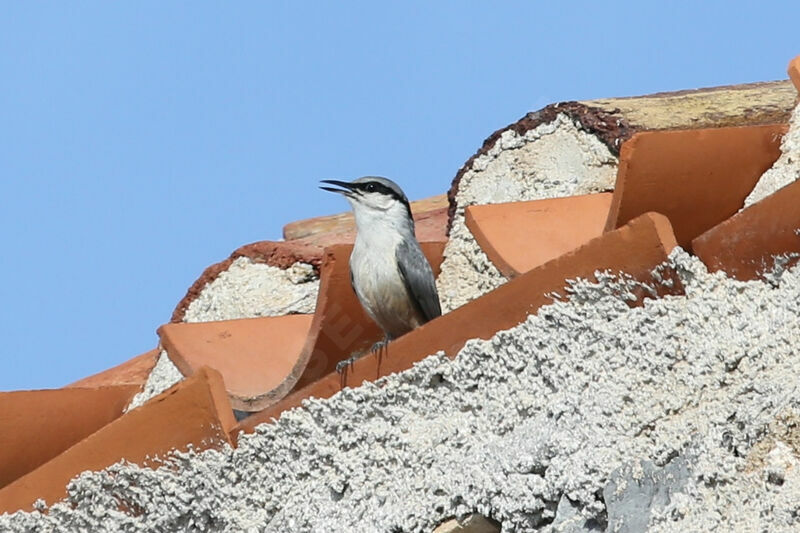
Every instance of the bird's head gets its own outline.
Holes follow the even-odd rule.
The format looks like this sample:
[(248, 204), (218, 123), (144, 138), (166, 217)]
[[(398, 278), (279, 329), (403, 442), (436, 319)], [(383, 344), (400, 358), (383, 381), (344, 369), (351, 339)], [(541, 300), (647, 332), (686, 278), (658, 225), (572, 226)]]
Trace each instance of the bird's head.
[(351, 205), (358, 225), (362, 228), (365, 224), (378, 223), (388, 223), (400, 227), (410, 225), (413, 232), (413, 222), (409, 202), (402, 190), (397, 184), (387, 178), (371, 176), (365, 176), (349, 182), (333, 180), (322, 180), (322, 183), (336, 186), (337, 188), (322, 186), (320, 188), (327, 191), (343, 194)]

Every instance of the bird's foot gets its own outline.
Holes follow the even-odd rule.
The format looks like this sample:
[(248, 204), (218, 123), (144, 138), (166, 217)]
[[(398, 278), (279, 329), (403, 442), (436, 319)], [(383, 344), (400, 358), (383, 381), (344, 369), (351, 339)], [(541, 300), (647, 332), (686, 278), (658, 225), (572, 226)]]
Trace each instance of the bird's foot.
[(354, 363), (358, 358), (354, 356), (338, 362), (336, 368), (337, 373), (342, 374), (346, 372)]
[(340, 361), (336, 365), (336, 370), (340, 375), (340, 389), (342, 389), (346, 386), (347, 382), (347, 377), (350, 369), (354, 363), (358, 358), (357, 356), (352, 356), (348, 358)]
[(384, 339), (373, 344), (372, 349), (371, 347), (371, 352), (375, 352), (379, 353), (387, 349), (388, 348), (389, 340), (389, 339), (384, 338), (386, 339)]

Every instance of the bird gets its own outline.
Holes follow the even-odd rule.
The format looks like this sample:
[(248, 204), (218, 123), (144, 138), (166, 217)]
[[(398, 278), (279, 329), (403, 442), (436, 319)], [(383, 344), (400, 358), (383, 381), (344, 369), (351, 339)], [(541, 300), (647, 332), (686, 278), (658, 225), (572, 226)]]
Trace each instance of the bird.
[[(416, 238), (414, 224), (408, 199), (400, 187), (388, 178), (375, 176), (364, 176), (349, 182), (323, 179), (321, 183), (338, 187), (319, 186), (322, 190), (342, 194), (351, 205), (356, 225), (356, 238), (349, 260), (351, 286), (365, 312), (383, 331), (384, 339), (372, 347), (380, 359), (382, 349), (388, 349), (389, 342), (441, 315), (441, 308), (433, 271)], [(358, 357), (354, 356), (339, 362), (336, 368), (341, 375)]]

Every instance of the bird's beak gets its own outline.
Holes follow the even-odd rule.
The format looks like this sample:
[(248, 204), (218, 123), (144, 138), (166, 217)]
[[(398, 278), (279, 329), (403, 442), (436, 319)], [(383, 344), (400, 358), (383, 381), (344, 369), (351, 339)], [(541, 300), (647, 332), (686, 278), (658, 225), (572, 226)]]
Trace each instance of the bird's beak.
[(351, 184), (346, 182), (335, 180), (322, 180), (321, 183), (324, 183), (337, 186), (338, 188), (320, 186), (320, 189), (331, 192), (338, 193), (342, 194), (347, 197), (352, 197), (354, 193), (355, 187)]

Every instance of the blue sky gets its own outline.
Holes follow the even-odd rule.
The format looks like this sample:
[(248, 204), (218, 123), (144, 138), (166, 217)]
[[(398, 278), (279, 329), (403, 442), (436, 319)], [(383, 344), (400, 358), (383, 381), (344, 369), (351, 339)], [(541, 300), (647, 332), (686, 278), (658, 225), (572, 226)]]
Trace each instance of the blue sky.
[(785, 78), (788, 61), (800, 52), (797, 2), (763, 4), (728, 2), (586, 2), (137, 2), (6, 2), (0, 20), (0, 297), (0, 328), (3, 365), (0, 390), (58, 387), (156, 347), (156, 331), (203, 269), (247, 242), (279, 238), (286, 222), (345, 210), (345, 202), (316, 188), (319, 179), (348, 179), (372, 173), (398, 180), (412, 199), (445, 192), (457, 170), (491, 132), (551, 102), (663, 91)]

